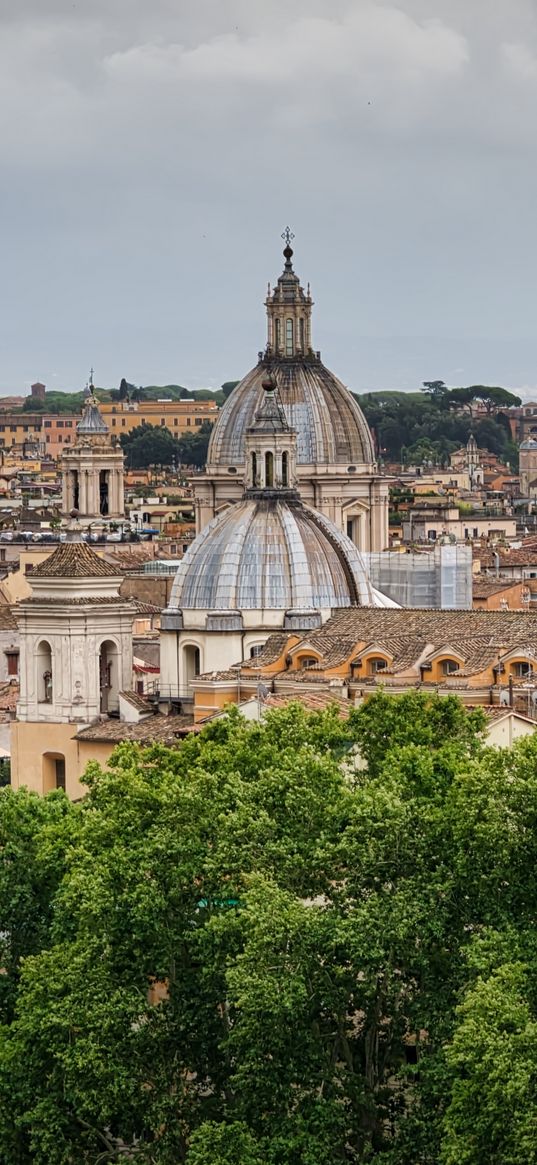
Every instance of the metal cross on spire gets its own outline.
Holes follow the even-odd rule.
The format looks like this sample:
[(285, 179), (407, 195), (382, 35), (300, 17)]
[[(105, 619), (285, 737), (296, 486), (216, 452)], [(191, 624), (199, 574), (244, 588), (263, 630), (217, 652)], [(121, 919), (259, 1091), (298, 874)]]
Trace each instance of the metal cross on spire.
[(285, 243), (288, 248), (295, 237), (294, 233), (290, 229), (288, 225), (280, 236)]
[(89, 382), (89, 386), (91, 390), (93, 390), (94, 384), (93, 382), (94, 370), (92, 366), (90, 370)]

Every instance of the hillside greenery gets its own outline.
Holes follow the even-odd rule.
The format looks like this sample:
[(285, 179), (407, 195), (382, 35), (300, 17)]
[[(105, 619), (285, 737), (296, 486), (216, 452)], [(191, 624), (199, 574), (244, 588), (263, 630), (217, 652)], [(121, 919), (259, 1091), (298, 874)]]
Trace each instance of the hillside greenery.
[[(510, 430), (507, 408), (521, 403), (520, 398), (500, 387), (476, 386), (449, 389), (440, 381), (427, 383), (420, 393), (379, 392), (355, 395), (374, 434), (378, 451), (383, 460), (412, 465), (449, 465), (449, 455), (468, 441), (470, 431), (474, 433), (478, 446), (495, 454), (517, 471), (518, 451)], [(471, 404), (479, 402), (484, 406), (487, 415), (473, 419), (469, 410)]]
[[(0, 790), (0, 1158), (7, 1165), (93, 1165), (130, 1160), (146, 1165), (301, 1165), (536, 1165), (537, 1059), (537, 741), (532, 737), (504, 751), (484, 748), (482, 712), (467, 713), (457, 700), (414, 692), (394, 698), (380, 692), (342, 722), (336, 709), (307, 714), (298, 704), (270, 713), (262, 723), (246, 723), (235, 710), (173, 749), (120, 744), (105, 771), (94, 761), (87, 770), (87, 798), (72, 805), (60, 791), (41, 799), (25, 791)], [(352, 764), (356, 747), (365, 768)]]

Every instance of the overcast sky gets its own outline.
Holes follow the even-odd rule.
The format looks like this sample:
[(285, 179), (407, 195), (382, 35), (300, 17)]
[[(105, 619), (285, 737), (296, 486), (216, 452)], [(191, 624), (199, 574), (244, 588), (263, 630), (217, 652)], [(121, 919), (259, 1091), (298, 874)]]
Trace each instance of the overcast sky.
[(50, 388), (79, 389), (94, 364), (97, 384), (178, 382), (193, 387), (215, 386), (246, 373), (265, 341), (264, 295), (282, 269), (280, 232), (289, 223), (295, 233), (295, 267), (314, 294), (314, 343), (327, 363), (352, 389), (413, 388), (424, 379), (443, 378), (450, 384), (495, 383), (532, 390), (537, 382), (537, 0), (73, 0), (0, 0), (0, 196), (1, 200), (0, 393), (23, 392), (38, 377)]

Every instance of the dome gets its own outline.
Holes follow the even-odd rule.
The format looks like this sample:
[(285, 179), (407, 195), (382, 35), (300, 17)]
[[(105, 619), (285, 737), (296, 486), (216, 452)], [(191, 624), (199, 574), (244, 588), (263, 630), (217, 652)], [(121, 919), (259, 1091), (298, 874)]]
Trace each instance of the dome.
[(300, 501), (292, 490), (287, 497), (265, 497), (263, 491), (251, 491), (238, 502), (210, 522), (197, 537), (186, 553), (175, 576), (168, 611), (193, 609), (223, 612), (247, 610), (316, 611), (356, 605), (394, 605), (371, 586), (363, 559), (353, 543), (328, 519)]
[(256, 367), (247, 374), (227, 399), (214, 427), (208, 451), (207, 472), (223, 467), (237, 467), (243, 465), (246, 433), (260, 406), (267, 374), (274, 380), (288, 423), (297, 432), (297, 462), (299, 466), (338, 466), (373, 469), (375, 458), (371, 434), (364, 416), (355, 399), (338, 378), (325, 367), (312, 344), (311, 323), (312, 301), (309, 284), (305, 292), (292, 266), (291, 232), (287, 229), (282, 237), (286, 240), (284, 269), (273, 290), (269, 285), (266, 301), (267, 317), (267, 346)]
[(207, 470), (220, 466), (239, 466), (243, 464), (246, 432), (253, 422), (262, 400), (264, 383), (269, 370), (277, 382), (280, 399), (289, 423), (297, 432), (297, 465), (347, 465), (371, 467), (375, 461), (372, 439), (365, 417), (349, 390), (325, 367), (320, 358), (313, 354), (287, 359), (265, 356), (243, 379), (227, 399), (214, 426), (208, 451)]
[(519, 451), (526, 450), (532, 450), (537, 449), (537, 438), (529, 437), (522, 442), (519, 447)]

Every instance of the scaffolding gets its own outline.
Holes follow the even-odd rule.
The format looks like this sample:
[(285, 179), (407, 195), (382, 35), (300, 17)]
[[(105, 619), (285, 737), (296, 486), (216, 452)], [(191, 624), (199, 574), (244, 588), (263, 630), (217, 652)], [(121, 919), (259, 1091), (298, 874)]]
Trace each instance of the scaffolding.
[(449, 545), (435, 545), (433, 549), (421, 552), (399, 552), (395, 551), (373, 552), (367, 555), (370, 576), (372, 585), (402, 607), (446, 609), (472, 609), (472, 547), (462, 544)]

